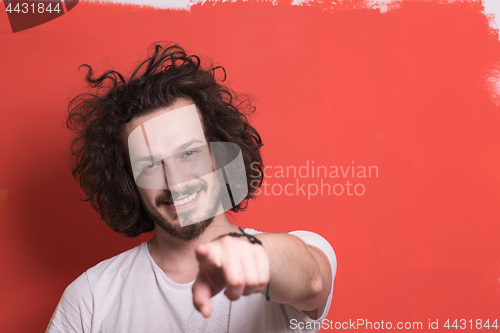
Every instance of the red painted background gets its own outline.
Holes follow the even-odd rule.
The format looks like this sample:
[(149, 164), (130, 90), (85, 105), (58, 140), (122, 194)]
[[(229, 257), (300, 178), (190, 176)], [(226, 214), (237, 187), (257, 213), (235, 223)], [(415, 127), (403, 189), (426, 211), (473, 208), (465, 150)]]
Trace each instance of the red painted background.
[[(480, 2), (442, 3), (435, 1), (404, 1), (384, 15), (360, 1), (344, 2), (343, 8), (328, 3), (312, 6), (241, 2), (194, 5), (190, 12), (82, 3), (61, 18), (13, 35), (5, 13), (0, 13), (0, 326), (4, 332), (43, 332), (65, 287), (88, 268), (151, 237), (150, 234), (131, 240), (111, 232), (86, 202), (78, 201), (83, 194), (71, 176), (68, 148), (70, 135), (63, 125), (68, 101), (83, 90), (83, 74), (76, 69), (85, 62), (101, 70), (113, 68), (129, 72), (151, 43), (162, 40), (176, 41), (192, 53), (203, 55), (224, 66), (228, 74), (228, 84), (237, 91), (248, 93), (259, 103), (253, 121), (265, 141), (263, 152), (266, 165), (300, 167), (308, 162), (328, 166), (378, 166), (378, 179), (325, 179), (329, 183), (363, 183), (367, 191), (361, 196), (316, 195), (309, 200), (303, 195), (262, 195), (250, 204), (248, 211), (232, 216), (237, 224), (266, 231), (312, 230), (328, 239), (339, 257), (334, 297), (328, 318), (334, 321), (365, 319), (372, 321), (422, 321), (427, 328), (428, 320), (465, 319), (500, 319), (500, 110), (495, 103), (488, 81), (500, 56), (498, 32), (490, 28)], [(268, 178), (268, 183), (285, 185), (297, 180)], [(301, 183), (320, 184), (320, 178), (300, 179)]]

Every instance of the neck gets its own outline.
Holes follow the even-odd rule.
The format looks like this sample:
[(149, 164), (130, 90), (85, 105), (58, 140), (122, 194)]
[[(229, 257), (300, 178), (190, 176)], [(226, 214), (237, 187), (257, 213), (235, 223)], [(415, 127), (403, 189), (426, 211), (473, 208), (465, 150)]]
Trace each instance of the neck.
[(198, 273), (198, 263), (196, 259), (195, 252), (196, 247), (201, 244), (207, 243), (222, 235), (232, 232), (238, 232), (238, 227), (229, 221), (225, 213), (215, 216), (213, 221), (198, 238), (188, 241), (182, 240), (174, 237), (158, 226), (155, 230), (155, 234), (152, 239), (148, 242), (148, 249), (154, 261), (165, 273), (172, 281), (179, 283), (186, 283), (192, 281)]

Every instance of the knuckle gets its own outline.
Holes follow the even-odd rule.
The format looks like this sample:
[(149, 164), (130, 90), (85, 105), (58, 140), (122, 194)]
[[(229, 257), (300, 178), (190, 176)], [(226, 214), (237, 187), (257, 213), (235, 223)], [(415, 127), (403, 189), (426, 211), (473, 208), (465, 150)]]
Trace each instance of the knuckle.
[(259, 285), (259, 278), (256, 276), (252, 276), (254, 275), (247, 277), (247, 279), (245, 285), (249, 287), (255, 287)]
[(260, 276), (258, 282), (258, 283), (260, 286), (265, 285), (267, 285), (268, 281), (269, 283), (269, 278), (266, 276)]
[(244, 284), (242, 279), (237, 277), (229, 277), (226, 282), (228, 286), (236, 288), (242, 287)]
[(226, 251), (230, 250), (234, 245), (234, 241), (235, 241), (234, 237), (228, 236), (224, 236), (226, 237), (222, 237), (219, 241), (220, 244), (225, 250)]

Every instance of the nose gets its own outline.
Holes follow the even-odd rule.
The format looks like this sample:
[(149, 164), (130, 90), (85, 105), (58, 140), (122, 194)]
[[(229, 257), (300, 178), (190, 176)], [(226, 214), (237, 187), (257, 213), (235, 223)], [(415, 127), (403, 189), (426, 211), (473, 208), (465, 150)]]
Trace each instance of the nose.
[(185, 187), (186, 183), (190, 180), (189, 177), (188, 170), (179, 166), (174, 163), (169, 163), (164, 160), (161, 160), (163, 173), (165, 184), (166, 189), (170, 191), (179, 193)]

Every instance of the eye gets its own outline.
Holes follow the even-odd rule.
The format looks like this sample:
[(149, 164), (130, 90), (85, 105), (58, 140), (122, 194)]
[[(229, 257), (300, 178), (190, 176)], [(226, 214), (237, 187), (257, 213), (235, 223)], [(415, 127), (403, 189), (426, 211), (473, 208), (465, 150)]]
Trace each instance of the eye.
[(152, 163), (148, 164), (143, 167), (142, 166), (142, 171), (143, 171), (147, 172), (152, 170), (160, 166), (161, 164), (161, 162), (156, 162), (158, 163)]
[(193, 155), (198, 151), (195, 150), (190, 150), (186, 152), (185, 152), (181, 158), (188, 157), (192, 156)]

